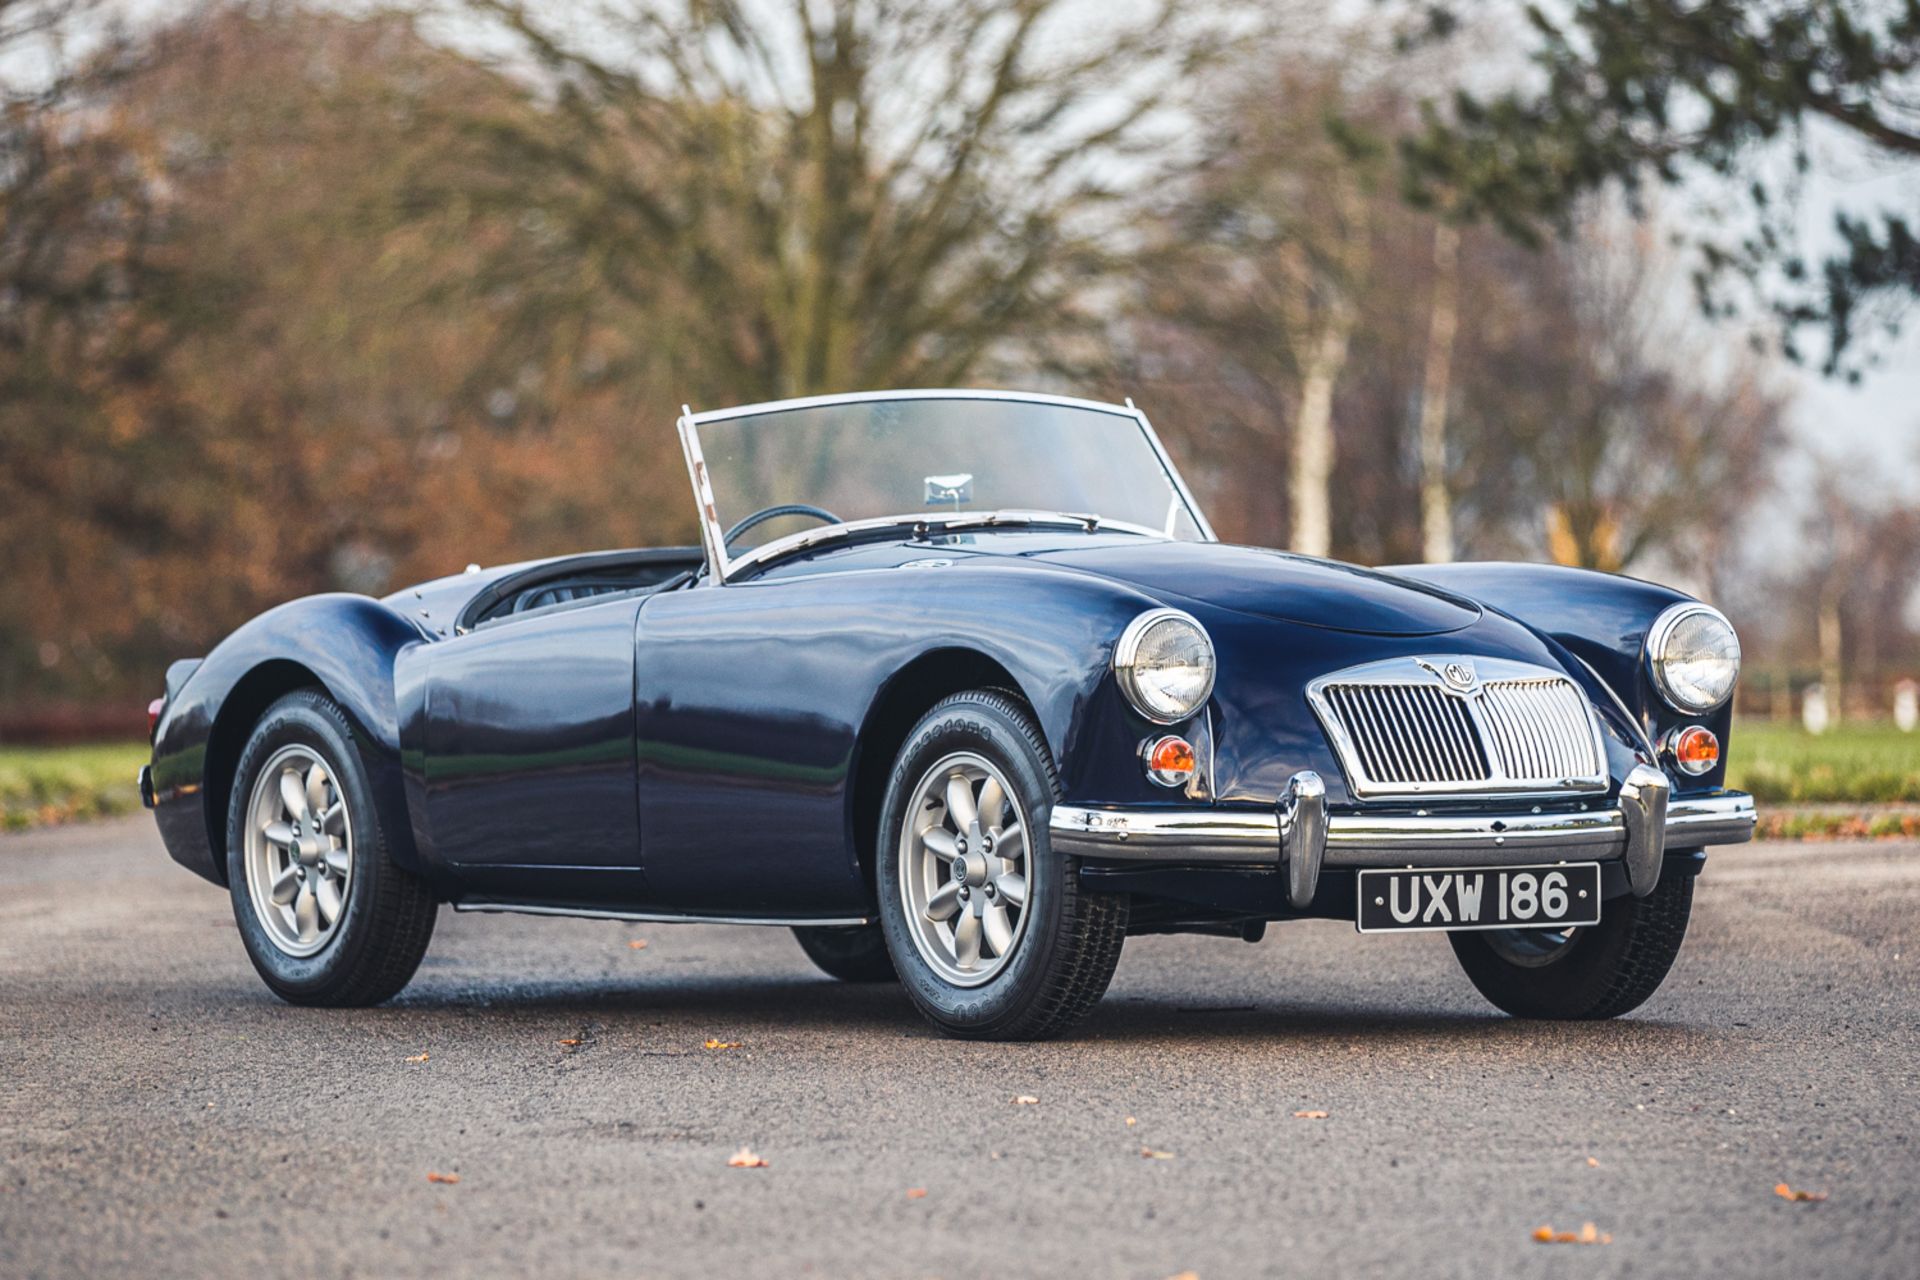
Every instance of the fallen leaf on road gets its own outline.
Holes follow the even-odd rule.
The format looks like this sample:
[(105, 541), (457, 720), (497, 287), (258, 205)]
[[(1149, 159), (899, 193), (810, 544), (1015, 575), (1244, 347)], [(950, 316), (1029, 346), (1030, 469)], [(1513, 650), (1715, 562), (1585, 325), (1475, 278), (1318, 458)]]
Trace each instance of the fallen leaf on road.
[(1596, 1168), (1600, 1167), (1600, 1162), (1595, 1157), (1587, 1157), (1586, 1162), (1589, 1167)]
[(1294, 1118), (1309, 1119), (1323, 1119), (1328, 1118), (1329, 1114), (1326, 1110), (1298, 1110), (1293, 1113)]
[(909, 1188), (906, 1193), (907, 1198), (915, 1200), (920, 1199), (924, 1199), (928, 1193), (924, 1188)]
[(1154, 1149), (1144, 1146), (1139, 1150), (1142, 1158), (1158, 1160), (1170, 1160), (1175, 1158), (1173, 1153)]
[(641, 950), (647, 948), (648, 944), (648, 940), (644, 939), (635, 939), (629, 941), (628, 945), (631, 950)]
[(1013, 1105), (1037, 1105), (1039, 1100), (1036, 1096), (1028, 1095), (1016, 1095), (1012, 1100)]
[(1606, 1245), (1612, 1243), (1612, 1235), (1598, 1232), (1595, 1223), (1589, 1222), (1583, 1224), (1579, 1231), (1556, 1231), (1549, 1225), (1542, 1225), (1531, 1234), (1534, 1242), (1587, 1245)]
[(1131, 1116), (1127, 1116), (1125, 1119), (1125, 1124), (1129, 1127), (1134, 1127), (1137, 1123), (1136, 1117)]
[(570, 1048), (580, 1046), (583, 1042), (582, 1038), (567, 1038), (556, 1041), (558, 1045)]
[(404, 1060), (410, 1063), (423, 1063), (429, 1061), (429, 1053), (424, 1052), (418, 1055), (408, 1057)]
[(429, 1171), (426, 1176), (430, 1183), (451, 1185), (459, 1183), (460, 1175), (456, 1173), (443, 1173), (435, 1171)]
[(725, 1041), (715, 1038), (709, 1038), (704, 1043), (704, 1047), (709, 1050), (729, 1050), (741, 1047), (740, 1042)]
[(1169, 1277), (1168, 1280), (1199, 1280), (1198, 1273), (1193, 1271), (1185, 1271)]
[(754, 1153), (744, 1145), (728, 1159), (728, 1166), (736, 1168), (762, 1168), (769, 1167), (769, 1162)]
[(1776, 1185), (1774, 1191), (1777, 1196), (1795, 1202), (1820, 1202), (1828, 1199), (1828, 1193), (1794, 1189), (1784, 1182)]

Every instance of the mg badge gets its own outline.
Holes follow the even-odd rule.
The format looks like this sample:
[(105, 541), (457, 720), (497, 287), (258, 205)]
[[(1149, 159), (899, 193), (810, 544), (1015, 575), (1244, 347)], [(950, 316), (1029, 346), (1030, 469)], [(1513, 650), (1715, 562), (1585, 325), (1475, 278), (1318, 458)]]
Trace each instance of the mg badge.
[(1442, 678), (1449, 687), (1463, 692), (1471, 688), (1475, 681), (1475, 671), (1471, 664), (1463, 662), (1448, 662), (1441, 670)]

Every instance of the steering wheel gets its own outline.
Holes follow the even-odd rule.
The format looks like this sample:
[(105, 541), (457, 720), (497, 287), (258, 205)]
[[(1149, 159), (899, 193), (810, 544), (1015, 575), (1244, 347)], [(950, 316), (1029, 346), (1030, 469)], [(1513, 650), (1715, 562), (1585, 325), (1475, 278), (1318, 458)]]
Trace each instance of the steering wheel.
[(842, 522), (840, 517), (822, 508), (802, 503), (790, 503), (766, 507), (752, 513), (735, 524), (724, 535), (723, 544), (729, 547), (742, 534), (766, 521), (785, 516), (808, 516), (829, 524), (837, 524)]

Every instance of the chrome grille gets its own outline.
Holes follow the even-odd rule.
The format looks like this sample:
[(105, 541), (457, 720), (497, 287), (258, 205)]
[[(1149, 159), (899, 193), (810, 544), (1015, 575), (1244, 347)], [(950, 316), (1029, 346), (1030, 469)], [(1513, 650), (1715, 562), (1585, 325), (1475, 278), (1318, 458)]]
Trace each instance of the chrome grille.
[(1312, 683), (1307, 691), (1358, 797), (1603, 790), (1608, 780), (1597, 723), (1583, 692), (1562, 674), (1525, 664), (1489, 658), (1395, 659), (1338, 672)]
[(1449, 696), (1436, 686), (1355, 684), (1329, 686), (1328, 700), (1354, 740), (1367, 778), (1383, 783), (1406, 784), (1424, 781), (1465, 783), (1483, 781), (1489, 776), (1488, 765), (1464, 700)]
[(1506, 778), (1541, 785), (1595, 774), (1600, 762), (1587, 701), (1570, 680), (1558, 678), (1496, 681), (1482, 685), (1477, 700), (1491, 749)]

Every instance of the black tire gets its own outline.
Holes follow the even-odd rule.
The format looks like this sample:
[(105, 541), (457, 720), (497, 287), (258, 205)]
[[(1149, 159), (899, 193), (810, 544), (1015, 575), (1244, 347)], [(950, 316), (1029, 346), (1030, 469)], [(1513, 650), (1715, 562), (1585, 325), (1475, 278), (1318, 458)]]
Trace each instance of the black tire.
[(1595, 1020), (1617, 1017), (1638, 1007), (1656, 991), (1672, 967), (1688, 928), (1694, 877), (1668, 873), (1646, 898), (1622, 897), (1605, 904), (1600, 925), (1580, 929), (1542, 964), (1522, 965), (1502, 955), (1488, 934), (1473, 932), (1449, 934), (1457, 958), (1473, 985), (1494, 1005), (1515, 1017), (1562, 1020)]
[(832, 927), (827, 926), (795, 927), (793, 932), (802, 949), (818, 968), (833, 978), (850, 983), (870, 983), (893, 982), (898, 979), (882, 930), (876, 923), (862, 926)]
[[(976, 691), (948, 697), (929, 711), (910, 734), (895, 763), (883, 801), (877, 840), (877, 891), (886, 943), (904, 988), (920, 1012), (945, 1034), (969, 1039), (1034, 1040), (1058, 1035), (1082, 1020), (1105, 993), (1117, 965), (1128, 925), (1129, 901), (1125, 896), (1086, 892), (1079, 883), (1077, 862), (1053, 855), (1046, 828), (1057, 793), (1056, 775), (1046, 744), (1020, 702), (998, 691)], [(1028, 888), (1021, 933), (998, 970), (983, 985), (961, 986), (945, 978), (921, 955), (908, 923), (901, 874), (901, 838), (912, 794), (930, 769), (956, 751), (977, 755), (1001, 773), (1027, 820), (1024, 872)]]
[[(284, 1000), (297, 1005), (345, 1007), (376, 1005), (398, 993), (411, 980), (430, 942), (438, 905), (427, 883), (391, 861), (385, 829), (353, 739), (353, 729), (341, 709), (320, 690), (301, 690), (287, 695), (271, 706), (255, 727), (237, 767), (227, 821), (227, 870), (234, 915), (249, 957), (265, 983)], [(310, 956), (292, 955), (275, 942), (255, 910), (248, 884), (245, 828), (257, 778), (268, 761), (288, 747), (304, 748), (325, 763), (351, 822), (352, 868), (338, 922), (322, 948)]]

